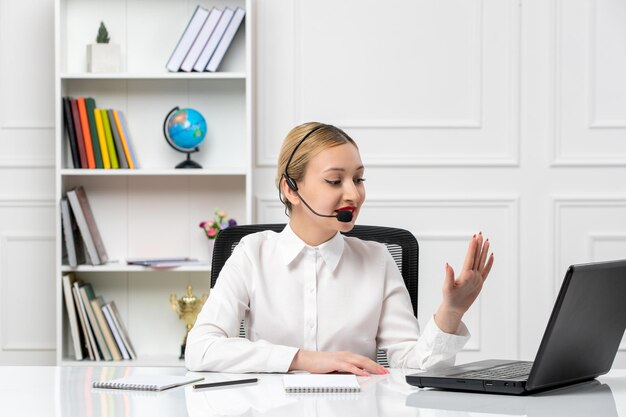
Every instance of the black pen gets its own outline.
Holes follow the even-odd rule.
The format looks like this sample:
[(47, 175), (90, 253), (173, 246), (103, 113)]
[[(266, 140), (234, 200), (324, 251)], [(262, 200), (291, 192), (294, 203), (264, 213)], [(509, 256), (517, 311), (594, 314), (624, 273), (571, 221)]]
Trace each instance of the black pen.
[(215, 387), (241, 384), (252, 383), (258, 382), (258, 378), (252, 378), (250, 379), (236, 380), (216, 382), (211, 383), (197, 384), (193, 385), (193, 389), (199, 389)]

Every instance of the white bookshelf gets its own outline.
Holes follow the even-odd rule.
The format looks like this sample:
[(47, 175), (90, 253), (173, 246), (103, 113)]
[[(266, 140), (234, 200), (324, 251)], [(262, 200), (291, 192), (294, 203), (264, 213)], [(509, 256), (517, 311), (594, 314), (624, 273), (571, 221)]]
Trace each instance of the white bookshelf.
[[(163, 270), (125, 264), (126, 258), (180, 256), (209, 260), (209, 245), (198, 223), (211, 219), (215, 208), (224, 209), (241, 224), (250, 223), (252, 218), (252, 105), (253, 79), (252, 54), (253, 13), (251, 0), (197, 1), (175, 0), (55, 0), (56, 69), (55, 73), (56, 133), (56, 199), (58, 203), (67, 190), (79, 185), (84, 187), (111, 262), (100, 266), (83, 265), (73, 268), (63, 264), (60, 212), (57, 203), (56, 238), (56, 337), (57, 365), (144, 366), (183, 366), (178, 356), (185, 326), (169, 306), (169, 295), (174, 292), (180, 298), (190, 283), (198, 297), (210, 290), (210, 265), (195, 265)], [(116, 302), (138, 356), (136, 361), (75, 361), (63, 297), (61, 276), (70, 272), (92, 285), (97, 295)], [(135, 170), (75, 169), (72, 164), (63, 118), (62, 100), (63, 96), (94, 97), (97, 107), (118, 109), (124, 112), (139, 167)], [(168, 73), (164, 67), (197, 4), (204, 7), (242, 7), (246, 9), (246, 18), (216, 73)], [(192, 156), (204, 169), (178, 170), (173, 167), (187, 156), (175, 151), (164, 141), (162, 130), (164, 118), (174, 106), (196, 108), (206, 117), (208, 136)], [(112, 43), (119, 43), (122, 51), (122, 73), (95, 74), (86, 72), (86, 45), (95, 41), (100, 21), (104, 21)]]

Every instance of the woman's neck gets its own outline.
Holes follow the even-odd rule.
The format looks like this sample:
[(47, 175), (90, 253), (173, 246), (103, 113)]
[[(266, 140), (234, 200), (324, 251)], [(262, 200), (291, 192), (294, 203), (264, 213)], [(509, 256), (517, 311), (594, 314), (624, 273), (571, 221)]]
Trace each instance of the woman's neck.
[(310, 246), (318, 246), (326, 242), (331, 239), (336, 235), (337, 231), (316, 227), (310, 224), (309, 219), (304, 219), (299, 216), (292, 216), (289, 223), (289, 224), (293, 232), (303, 241)]

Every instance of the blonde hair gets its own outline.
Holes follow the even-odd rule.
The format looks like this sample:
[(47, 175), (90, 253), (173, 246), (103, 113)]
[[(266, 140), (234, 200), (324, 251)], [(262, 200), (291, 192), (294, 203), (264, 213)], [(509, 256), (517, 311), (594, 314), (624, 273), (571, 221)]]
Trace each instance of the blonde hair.
[[(328, 125), (317, 122), (308, 122), (295, 127), (288, 133), (283, 142), (279, 153), (276, 180), (275, 178), (275, 184), (278, 189), (279, 197), (285, 206), (287, 214), (291, 213), (292, 207), (291, 203), (283, 196), (281, 185), (285, 178), (286, 169), (288, 168), (287, 175), (297, 183), (303, 180), (308, 162), (315, 156), (324, 150), (345, 144), (350, 143), (358, 149), (358, 147), (354, 140), (347, 135), (344, 131), (332, 125)], [(309, 132), (313, 132), (303, 141), (302, 141)]]

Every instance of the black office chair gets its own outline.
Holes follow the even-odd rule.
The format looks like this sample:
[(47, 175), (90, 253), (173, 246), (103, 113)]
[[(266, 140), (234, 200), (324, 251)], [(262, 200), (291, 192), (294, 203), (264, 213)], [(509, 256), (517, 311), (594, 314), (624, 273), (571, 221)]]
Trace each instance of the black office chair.
[[(407, 230), (397, 228), (374, 226), (357, 225), (344, 235), (359, 238), (363, 240), (375, 241), (385, 244), (396, 263), (403, 277), (410, 296), (414, 314), (417, 318), (418, 282), (418, 264), (419, 248), (416, 238)], [(259, 224), (255, 225), (246, 225), (231, 227), (223, 230), (219, 233), (214, 246), (211, 273), (211, 289), (214, 286), (223, 266), (241, 239), (248, 234), (269, 230), (280, 232), (284, 229), (285, 224)], [(378, 351), (378, 362), (386, 366), (388, 361), (385, 352)], [(246, 337), (245, 325), (243, 321), (240, 330), (240, 337)]]

